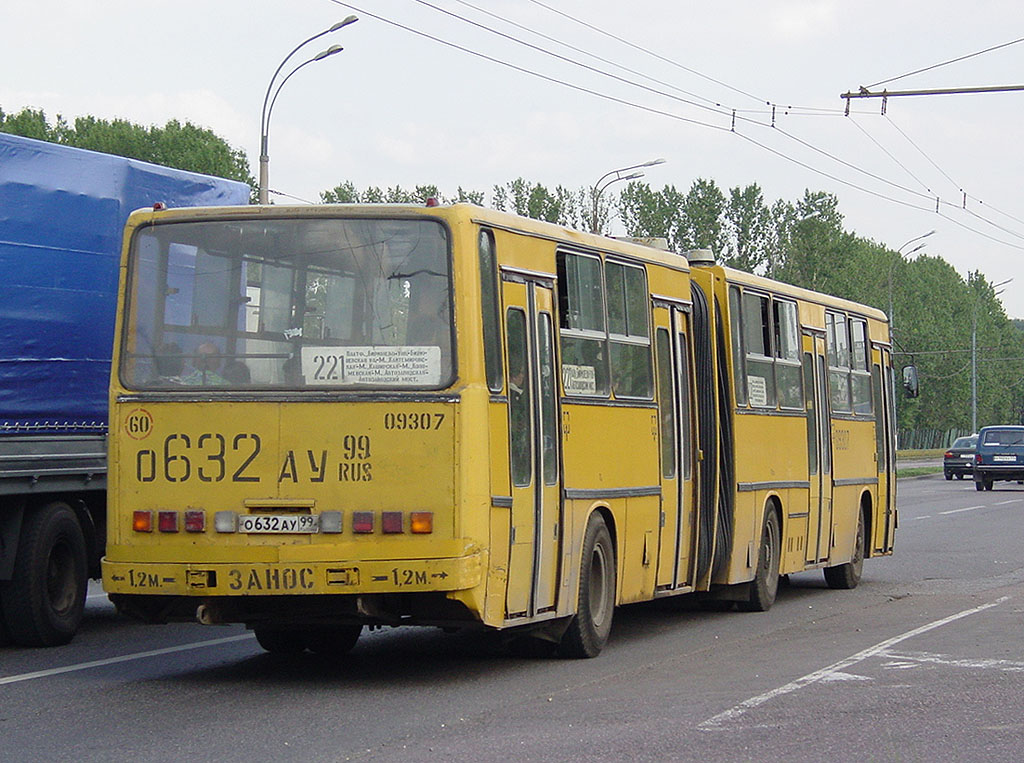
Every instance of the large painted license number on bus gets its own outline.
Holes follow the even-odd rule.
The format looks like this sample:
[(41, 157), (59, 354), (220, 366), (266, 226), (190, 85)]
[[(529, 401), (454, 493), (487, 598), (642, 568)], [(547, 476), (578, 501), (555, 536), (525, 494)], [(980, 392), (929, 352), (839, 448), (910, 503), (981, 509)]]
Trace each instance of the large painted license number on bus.
[(214, 433), (204, 433), (195, 438), (183, 433), (175, 433), (166, 436), (160, 449), (145, 449), (138, 451), (136, 458), (136, 477), (139, 482), (154, 482), (158, 477), (173, 483), (184, 482), (194, 479), (204, 482), (260, 482), (260, 477), (252, 473), (252, 465), (261, 452), (262, 444), (259, 435), (252, 433), (242, 433), (227, 437)]

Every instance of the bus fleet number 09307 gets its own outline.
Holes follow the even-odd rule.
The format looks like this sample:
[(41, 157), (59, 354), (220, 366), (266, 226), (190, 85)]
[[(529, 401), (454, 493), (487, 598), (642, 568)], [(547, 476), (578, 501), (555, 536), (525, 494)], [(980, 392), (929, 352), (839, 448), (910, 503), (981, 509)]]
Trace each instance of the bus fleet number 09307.
[(389, 412), (384, 414), (384, 430), (429, 430), (434, 431), (439, 430), (445, 418), (445, 413), (419, 412)]

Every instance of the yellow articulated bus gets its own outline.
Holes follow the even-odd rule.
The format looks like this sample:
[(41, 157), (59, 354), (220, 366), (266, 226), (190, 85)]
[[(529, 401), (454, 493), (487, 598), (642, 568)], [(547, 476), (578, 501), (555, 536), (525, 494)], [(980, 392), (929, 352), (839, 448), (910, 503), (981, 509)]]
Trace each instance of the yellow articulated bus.
[(345, 652), (366, 626), (424, 625), (507, 629), (509, 636), (554, 641), (567, 656), (593, 657), (606, 645), (615, 606), (685, 593), (755, 611), (772, 606), (780, 575), (819, 567), (832, 588), (856, 586), (864, 557), (891, 554), (895, 525), (891, 350), (885, 316), (873, 309), (718, 266), (705, 251), (685, 256), (466, 205), (275, 207), (139, 210), (126, 230), (111, 402), (108, 541), (103, 584), (120, 610), (151, 622), (245, 623), (269, 652)]

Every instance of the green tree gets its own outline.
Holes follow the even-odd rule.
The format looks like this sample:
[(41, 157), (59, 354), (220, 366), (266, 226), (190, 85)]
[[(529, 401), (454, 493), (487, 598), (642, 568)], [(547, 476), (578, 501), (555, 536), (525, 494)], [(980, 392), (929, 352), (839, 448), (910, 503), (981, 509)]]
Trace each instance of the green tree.
[(724, 211), (726, 234), (726, 249), (724, 253), (723, 262), (733, 267), (749, 272), (762, 269), (767, 263), (769, 254), (772, 248), (772, 236), (773, 223), (771, 210), (765, 203), (760, 187), (755, 183), (742, 188), (736, 187), (729, 190), (729, 197)]
[(806, 191), (804, 197), (795, 205), (795, 216), (786, 233), (786, 244), (782, 260), (776, 272), (776, 277), (792, 284), (815, 290), (826, 291), (830, 272), (850, 248), (854, 236), (843, 231), (842, 216), (838, 211), (838, 199), (829, 193)]
[(676, 235), (685, 250), (710, 248), (717, 256), (725, 253), (724, 214), (726, 203), (725, 197), (713, 180), (698, 179), (694, 181), (682, 204), (680, 228)]

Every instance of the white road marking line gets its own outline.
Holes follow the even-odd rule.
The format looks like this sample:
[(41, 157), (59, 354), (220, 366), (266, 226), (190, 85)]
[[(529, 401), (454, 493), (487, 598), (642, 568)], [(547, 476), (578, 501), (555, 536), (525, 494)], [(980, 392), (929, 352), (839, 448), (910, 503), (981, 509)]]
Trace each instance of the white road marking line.
[(932, 515), (924, 515), (920, 516), (914, 518), (920, 520), (923, 519), (927, 519), (932, 518)]
[(250, 632), (245, 634), (182, 645), (87, 662), (66, 666), (5, 677), (0, 677), (0, 685), (9, 684), (105, 666), (197, 649), (246, 640), (254, 637)]
[(944, 655), (925, 652), (905, 652), (897, 653), (887, 650), (882, 655), (893, 659), (913, 663), (915, 667), (923, 663), (928, 663), (946, 666), (959, 667), (974, 669), (995, 669), (1010, 672), (1024, 672), (1024, 662), (996, 659), (968, 659), (954, 658)]
[(994, 505), (1004, 505), (1021, 502), (1023, 499), (1014, 499), (1010, 500), (998, 502)]
[(733, 707), (698, 724), (698, 730), (707, 731), (721, 730), (729, 722), (734, 721), (746, 712), (763, 704), (774, 698), (788, 694), (817, 682), (830, 679), (836, 674), (871, 657), (885, 653), (893, 645), (960, 619), (999, 605), (1010, 599), (1008, 595), (994, 601), (927, 624), (886, 640), (824, 668), (806, 675), (796, 680), (746, 700)]
[(980, 509), (987, 508), (984, 506), (973, 506), (969, 507), (953, 510), (939, 512), (940, 515), (946, 515), (958, 513)]

